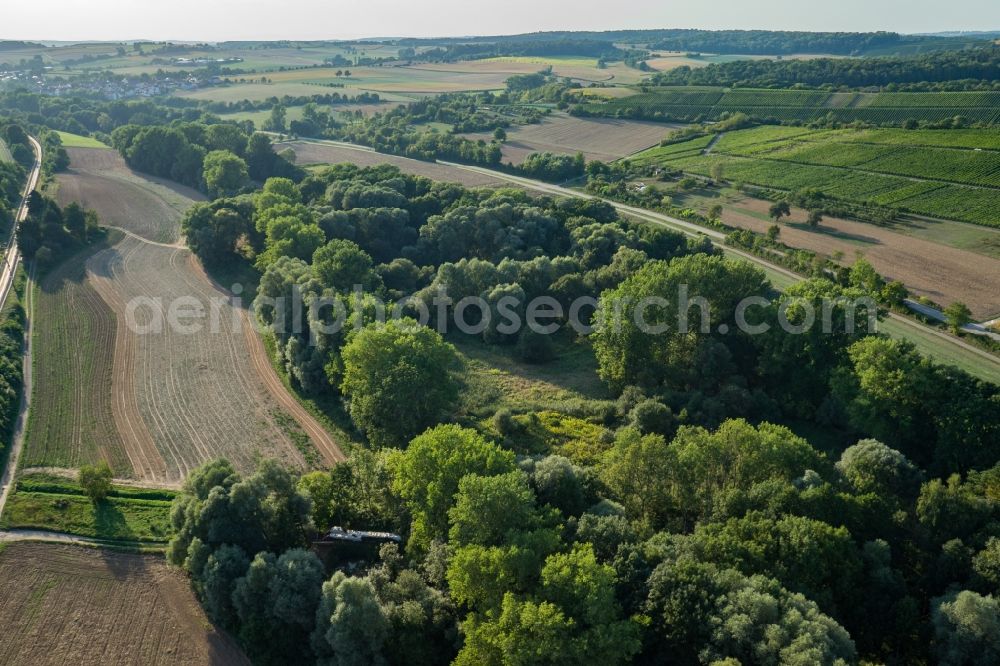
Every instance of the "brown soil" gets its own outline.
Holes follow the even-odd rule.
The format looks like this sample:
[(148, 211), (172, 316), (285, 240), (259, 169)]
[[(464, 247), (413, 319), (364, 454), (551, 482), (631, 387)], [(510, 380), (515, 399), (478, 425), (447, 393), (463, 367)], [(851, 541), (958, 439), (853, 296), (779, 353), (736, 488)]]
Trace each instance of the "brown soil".
[(57, 177), (57, 198), (61, 206), (73, 201), (97, 212), (102, 224), (124, 229), (147, 239), (159, 242), (175, 242), (179, 234), (179, 220), (184, 211), (196, 201), (205, 200), (205, 196), (195, 190), (165, 180), (148, 177), (132, 171), (116, 151), (102, 148), (68, 148), (72, 167)]
[(4, 629), (4, 638), (0, 643), (0, 663), (13, 665), (88, 664), (250, 664), (230, 636), (212, 627), (193, 595), (184, 575), (168, 567), (162, 558), (51, 544), (15, 543), (7, 545), (0, 556), (0, 577), (4, 582), (4, 601), (0, 606), (0, 620)]
[(422, 176), (435, 180), (458, 183), (467, 187), (496, 186), (510, 186), (504, 181), (485, 175), (454, 168), (439, 164), (334, 145), (295, 141), (277, 144), (274, 149), (280, 151), (287, 147), (295, 152), (297, 165), (351, 163), (363, 167), (389, 164), (399, 167), (403, 172)]
[[(508, 140), (503, 147), (503, 158), (506, 163), (521, 164), (531, 153), (548, 152), (560, 154), (574, 154), (581, 151), (588, 160), (610, 161), (633, 154), (657, 144), (677, 125), (629, 120), (593, 118), (579, 118), (561, 114), (557, 114), (537, 124), (519, 126), (508, 129)], [(477, 133), (465, 135), (472, 139), (491, 140), (492, 133)]]
[[(908, 236), (875, 225), (834, 218), (825, 218), (818, 229), (813, 230), (804, 225), (807, 212), (794, 208), (790, 224), (781, 224), (781, 241), (791, 246), (820, 252), (829, 256), (839, 251), (843, 253), (845, 263), (853, 262), (857, 252), (861, 252), (885, 278), (902, 281), (913, 294), (926, 297), (943, 306), (957, 300), (967, 304), (977, 319), (985, 319), (1000, 312), (1000, 297), (996, 288), (1000, 283), (1000, 261), (975, 253)], [(755, 216), (766, 216), (770, 203), (762, 200), (745, 198), (726, 206), (721, 221), (731, 226), (765, 232), (773, 223)]]
[[(307, 461), (294, 444), (289, 424), (282, 421), (285, 403), (298, 405), (290, 395), (280, 401), (259, 370), (246, 335), (246, 316), (207, 280), (201, 270), (193, 270), (193, 260), (188, 250), (159, 246), (128, 238), (88, 261), (89, 276), (126, 326), (121, 335), (130, 339), (122, 362), (115, 367), (116, 423), (124, 436), (137, 433), (129, 442), (130, 459), (141, 462), (135, 474), (158, 480), (180, 480), (203, 461), (225, 456), (241, 471), (250, 471), (261, 457), (276, 458), (291, 468), (306, 469)], [(180, 324), (201, 323), (200, 330), (187, 332), (170, 325), (164, 317), (160, 330), (142, 334), (132, 328), (152, 323), (151, 307), (136, 308), (129, 323), (125, 305), (138, 298), (155, 299), (162, 303), (162, 313), (168, 313), (170, 305), (185, 297), (203, 313), (201, 319), (182, 319)], [(336, 463), (338, 450), (327, 435), (316, 444), (326, 463)], [(323, 431), (311, 418), (302, 428)], [(166, 464), (163, 470), (153, 449)], [(300, 420), (292, 413), (292, 424)]]

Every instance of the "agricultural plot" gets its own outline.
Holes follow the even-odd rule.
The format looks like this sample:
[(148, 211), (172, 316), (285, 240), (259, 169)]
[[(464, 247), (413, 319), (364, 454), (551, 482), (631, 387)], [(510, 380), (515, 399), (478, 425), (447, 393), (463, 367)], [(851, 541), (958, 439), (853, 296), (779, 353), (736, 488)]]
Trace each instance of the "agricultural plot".
[(71, 161), (69, 170), (57, 176), (57, 198), (61, 206), (73, 201), (97, 212), (102, 224), (114, 226), (156, 242), (171, 243), (179, 239), (179, 217), (196, 201), (205, 199), (203, 194), (172, 182), (141, 175), (131, 170), (117, 152), (108, 148), (67, 148)]
[[(179, 481), (201, 462), (222, 456), (244, 471), (252, 469), (260, 458), (271, 457), (296, 470), (335, 461), (338, 451), (326, 441), (327, 448), (318, 452), (301, 426), (289, 416), (272, 386), (260, 360), (259, 342), (244, 309), (235, 306), (207, 280), (189, 250), (160, 246), (129, 238), (89, 259), (87, 269), (94, 288), (115, 313), (117, 326), (113, 365), (113, 416), (136, 477)], [(182, 313), (173, 325), (167, 318), (172, 306)], [(136, 309), (135, 303), (149, 304)]]
[[(520, 165), (531, 153), (548, 152), (560, 154), (574, 154), (581, 151), (588, 160), (610, 161), (636, 153), (660, 142), (668, 132), (670, 128), (658, 123), (612, 119), (596, 119), (578, 118), (558, 113), (540, 123), (518, 126), (508, 129), (508, 138), (503, 147), (503, 161)], [(474, 134), (466, 136), (473, 139), (490, 139), (492, 134)]]
[[(957, 300), (967, 303), (978, 321), (1000, 313), (1000, 301), (996, 294), (996, 285), (1000, 283), (1000, 259), (977, 254), (968, 249), (949, 247), (935, 240), (914, 237), (900, 231), (863, 223), (826, 217), (817, 230), (805, 224), (806, 212), (795, 208), (790, 219), (781, 229), (781, 241), (793, 247), (814, 251), (828, 256), (841, 252), (847, 262), (853, 261), (856, 252), (862, 252), (881, 274), (892, 280), (900, 280), (917, 296), (924, 296), (944, 305)], [(763, 233), (774, 223), (767, 216), (770, 202), (734, 195), (725, 202), (722, 220), (727, 225)], [(1000, 240), (1000, 232), (985, 229), (979, 237)], [(716, 201), (709, 199), (697, 204), (706, 209)], [(953, 234), (956, 227), (969, 226), (958, 223), (948, 223)]]
[(59, 135), (62, 145), (67, 148), (107, 148), (107, 146), (96, 139), (66, 132), (56, 132)]
[(14, 160), (7, 146), (4, 141), (0, 138), (0, 162), (10, 162)]
[(29, 412), (23, 459), (25, 466), (78, 467), (82, 464), (104, 459), (121, 477), (132, 473), (112, 412), (112, 363), (115, 352), (116, 315), (100, 297), (85, 276), (85, 261), (102, 247), (94, 246), (71, 258), (44, 278), (34, 291), (35, 322), (32, 327), (34, 366), (32, 376), (32, 404), (45, 406)]
[(275, 150), (292, 149), (296, 156), (296, 163), (302, 165), (313, 165), (347, 163), (352, 163), (362, 167), (389, 164), (396, 166), (405, 172), (423, 176), (435, 180), (458, 183), (468, 187), (510, 187), (508, 182), (479, 173), (426, 161), (416, 160), (328, 142), (310, 141), (294, 141), (276, 144)]
[(1000, 123), (1000, 92), (925, 93), (835, 93), (812, 91), (757, 89), (729, 89), (680, 86), (654, 89), (642, 94), (600, 103), (585, 104), (584, 109), (590, 114), (608, 116), (633, 117), (679, 121), (714, 120), (725, 114), (740, 112), (753, 118), (803, 122), (831, 117), (843, 122), (862, 121), (875, 124), (899, 124), (908, 119), (938, 121), (963, 115), (968, 121), (992, 124)]
[(811, 131), (788, 127), (761, 127), (723, 134), (710, 155), (699, 154), (702, 138), (670, 146), (670, 152), (654, 149), (639, 156), (639, 162), (667, 162), (676, 168), (708, 176), (715, 164), (721, 164), (727, 180), (786, 190), (816, 188), (831, 196), (853, 202), (896, 207), (912, 213), (1000, 227), (1000, 151), (990, 148), (998, 143), (997, 130), (966, 130), (956, 137), (946, 140), (938, 131), (926, 132), (922, 130)]
[(10, 543), (0, 553), (0, 575), (4, 581), (4, 603), (0, 605), (0, 620), (5, 628), (5, 638), (0, 643), (0, 663), (31, 666), (74, 663), (135, 664), (250, 664), (231, 638), (213, 628), (197, 602), (184, 575), (169, 568), (162, 558), (51, 544)]

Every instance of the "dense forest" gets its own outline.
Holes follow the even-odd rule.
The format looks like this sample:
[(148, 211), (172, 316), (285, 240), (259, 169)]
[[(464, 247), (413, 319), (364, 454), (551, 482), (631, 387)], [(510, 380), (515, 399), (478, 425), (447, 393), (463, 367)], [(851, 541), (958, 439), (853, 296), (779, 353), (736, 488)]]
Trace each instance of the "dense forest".
[(700, 85), (781, 88), (797, 87), (838, 88), (884, 87), (889, 90), (922, 91), (947, 90), (969, 90), (997, 87), (1000, 76), (1000, 46), (986, 48), (933, 52), (916, 56), (849, 59), (825, 58), (806, 60), (742, 60), (699, 68), (683, 66), (656, 75), (652, 81), (660, 85)]
[(886, 50), (906, 46), (926, 46), (932, 48), (947, 48), (965, 44), (968, 40), (929, 36), (902, 35), (891, 32), (854, 33), (850, 32), (813, 32), (745, 30), (653, 29), (649, 30), (634, 30), (563, 32), (543, 32), (506, 36), (435, 39), (403, 39), (396, 43), (415, 46), (446, 45), (450, 48), (460, 45), (476, 45), (503, 44), (505, 48), (522, 48), (534, 44), (550, 45), (575, 42), (596, 42), (640, 45), (653, 49), (679, 51), (701, 51), (711, 53), (761, 55), (785, 55), (799, 53), (842, 55), (858, 55), (873, 50)]
[[(879, 282), (864, 261), (834, 281), (813, 277), (777, 295), (760, 270), (668, 230), (626, 222), (604, 202), (531, 196), (516, 190), (471, 190), (400, 173), (396, 168), (337, 165), (295, 181), (272, 178), (258, 191), (195, 206), (184, 219), (185, 237), (209, 267), (247, 261), (261, 274), (255, 310), (294, 386), (305, 394), (340, 398), (361, 442), (344, 465), (298, 477), (267, 462), (245, 477), (220, 460), (192, 474), (174, 508), (170, 561), (184, 567), (211, 618), (236, 634), (258, 663), (387, 664), (624, 663), (896, 663), (985, 664), (1000, 657), (995, 626), (1000, 588), (1000, 390), (921, 356), (907, 343), (876, 335), (838, 299), (831, 332), (793, 335), (776, 326), (757, 336), (737, 331), (733, 306), (746, 296), (767, 295), (753, 322), (802, 321), (804, 304), (837, 297), (862, 298)], [(554, 368), (580, 349), (592, 354), (612, 400), (583, 402), (569, 415), (531, 408), (486, 412), (468, 399), (455, 344), (471, 338), (521, 362)], [(565, 328), (553, 336), (487, 324), (475, 332), (437, 332), (465, 296), (480, 296), (497, 315), (506, 296), (521, 304), (547, 293), (565, 308), (582, 295), (599, 295), (589, 335)], [(616, 304), (672, 293), (683, 283), (709, 301), (693, 332), (652, 332), (604, 317)], [(309, 551), (311, 535), (330, 526), (397, 531), (404, 539), (343, 568)], [(400, 300), (402, 320), (379, 324), (376, 298)], [(653, 307), (646, 321), (674, 321), (679, 304)], [(329, 332), (338, 310), (351, 327)], [(288, 309), (298, 295), (306, 307)]]

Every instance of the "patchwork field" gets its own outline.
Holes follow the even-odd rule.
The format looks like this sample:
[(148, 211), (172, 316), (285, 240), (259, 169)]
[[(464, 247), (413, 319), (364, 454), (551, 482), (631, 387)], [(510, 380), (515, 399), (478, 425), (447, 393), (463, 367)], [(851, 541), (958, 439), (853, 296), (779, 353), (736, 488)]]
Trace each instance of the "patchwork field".
[(170, 181), (148, 177), (132, 171), (117, 152), (108, 148), (67, 148), (71, 161), (70, 169), (58, 176), (57, 198), (61, 206), (74, 201), (98, 213), (102, 224), (115, 226), (154, 242), (172, 243), (177, 241), (179, 232), (178, 220), (193, 202), (206, 199), (203, 194)]
[[(659, 123), (613, 119), (579, 118), (557, 113), (538, 124), (516, 126), (508, 130), (508, 138), (503, 147), (503, 158), (506, 163), (521, 164), (531, 153), (546, 152), (569, 154), (582, 152), (588, 160), (612, 161), (636, 153), (660, 142), (673, 127)], [(489, 132), (466, 135), (473, 139), (483, 138), (487, 140), (493, 136)]]
[(637, 157), (636, 163), (665, 164), (696, 174), (709, 175), (714, 166), (721, 163), (726, 180), (788, 190), (815, 188), (835, 198), (858, 203), (891, 207), (921, 215), (995, 226), (1000, 223), (1000, 131), (992, 129), (970, 130), (810, 130), (794, 127), (766, 126), (723, 134), (709, 154), (703, 154), (709, 139), (705, 137), (653, 149)]
[(596, 115), (671, 120), (681, 122), (718, 119), (724, 114), (740, 112), (754, 118), (804, 122), (828, 118), (843, 122), (863, 121), (867, 123), (898, 125), (908, 119), (938, 121), (962, 116), (970, 122), (1000, 123), (1000, 92), (870, 93), (866, 92), (844, 93), (804, 90), (742, 89), (731, 90), (718, 87), (678, 86), (651, 89), (644, 93), (603, 103), (584, 105), (587, 111)]
[(4, 627), (4, 640), (0, 642), (0, 663), (14, 665), (83, 664), (250, 664), (231, 638), (213, 628), (198, 604), (183, 573), (169, 569), (162, 558), (51, 544), (9, 543), (0, 552), (0, 577), (4, 582), (4, 603), (0, 605), (0, 620)]
[(325, 142), (311, 141), (294, 141), (275, 144), (276, 151), (290, 148), (296, 153), (296, 162), (301, 165), (334, 164), (348, 162), (364, 167), (390, 163), (405, 172), (424, 176), (431, 179), (462, 184), (468, 187), (497, 186), (510, 186), (507, 182), (490, 176), (430, 162), (379, 153), (372, 151)]
[[(174, 189), (176, 208), (157, 195), (134, 200), (131, 206), (116, 205), (116, 188), (124, 183), (124, 197), (165, 187), (134, 174), (123, 176), (121, 165), (107, 150), (73, 149), (74, 161), (80, 154), (89, 171), (85, 179), (74, 173), (59, 175), (61, 200), (77, 196), (98, 210), (103, 224), (134, 231), (135, 236), (111, 238), (111, 247), (96, 248), (59, 269), (41, 286), (36, 327), (34, 404), (57, 405), (58, 409), (32, 410), (25, 457), (28, 466), (70, 467), (105, 458), (123, 475), (150, 481), (178, 483), (195, 465), (223, 455), (244, 471), (253, 468), (260, 457), (273, 457), (298, 470), (338, 460), (342, 455), (335, 442), (280, 384), (246, 311), (211, 282), (190, 252), (177, 244), (151, 242), (141, 237), (144, 205), (159, 219), (155, 230), (164, 237), (177, 238), (180, 211), (194, 202)], [(176, 314), (176, 325), (170, 325), (171, 307)], [(71, 179), (74, 189), (66, 188), (63, 178)]]

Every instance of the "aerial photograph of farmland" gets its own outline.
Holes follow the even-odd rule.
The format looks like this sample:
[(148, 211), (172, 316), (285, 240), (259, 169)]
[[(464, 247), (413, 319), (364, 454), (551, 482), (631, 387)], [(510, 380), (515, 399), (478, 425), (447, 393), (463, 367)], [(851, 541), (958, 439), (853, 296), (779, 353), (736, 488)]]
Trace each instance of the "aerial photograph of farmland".
[(986, 0), (890, 2), (783, 0), (702, 4), (424, 0), (197, 3), (192, 0), (34, 0), (0, 13), (0, 666), (260, 665), (265, 666), (698, 666), (1000, 666), (1000, 4)]

